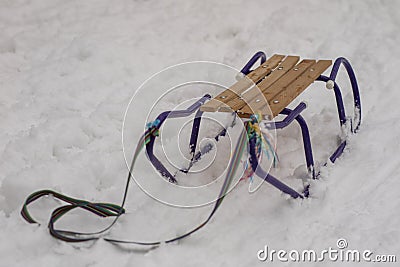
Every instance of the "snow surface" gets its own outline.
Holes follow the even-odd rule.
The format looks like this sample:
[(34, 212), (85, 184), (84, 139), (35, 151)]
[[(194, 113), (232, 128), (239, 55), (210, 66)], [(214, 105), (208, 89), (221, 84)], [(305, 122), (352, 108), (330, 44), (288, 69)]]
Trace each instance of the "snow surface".
[[(273, 1), (123, 1), (1, 0), (0, 5), (0, 152), (0, 266), (266, 266), (297, 266), (297, 263), (259, 262), (256, 253), (266, 245), (274, 249), (323, 249), (335, 245), (338, 238), (346, 238), (351, 249), (369, 249), (378, 254), (396, 254), (400, 258), (400, 197), (399, 154), (400, 142), (398, 71), (400, 60), (400, 1), (313, 1), (309, 0)], [(224, 63), (239, 68), (258, 50), (274, 53), (301, 55), (305, 58), (334, 58), (343, 56), (349, 59), (356, 71), (362, 95), (363, 123), (359, 134), (351, 137), (345, 153), (334, 165), (323, 168), (321, 178), (312, 184), (311, 198), (303, 200), (289, 199), (271, 186), (264, 185), (254, 194), (247, 194), (247, 184), (243, 181), (228, 196), (209, 225), (187, 239), (149, 251), (128, 247), (120, 248), (104, 241), (88, 244), (69, 244), (53, 239), (45, 227), (49, 212), (59, 204), (49, 198), (32, 206), (34, 213), (44, 224), (40, 227), (27, 224), (19, 214), (22, 203), (29, 193), (42, 188), (50, 188), (71, 196), (96, 201), (120, 203), (127, 171), (122, 150), (121, 139), (124, 112), (134, 92), (146, 78), (168, 66), (186, 61), (207, 60)], [(128, 239), (150, 241), (177, 236), (203, 220), (211, 207), (196, 209), (175, 209), (156, 202), (132, 185), (127, 205), (128, 214), (122, 217), (111, 235)], [(303, 113), (310, 126), (316, 161), (323, 163), (336, 144), (335, 134), (339, 131), (332, 92), (316, 84), (299, 98), (308, 100), (309, 108)], [(297, 124), (279, 132), (278, 149), (281, 160), (279, 169), (273, 171), (286, 182), (296, 184), (296, 177), (303, 174), (303, 154)], [(89, 230), (99, 229), (108, 223), (79, 212), (65, 220), (65, 224)], [(345, 75), (341, 74), (338, 79), (344, 86), (347, 110), (351, 110), (348, 101), (350, 96)], [(153, 178), (158, 176), (143, 163), (138, 166), (138, 172)], [(140, 136), (135, 133), (130, 137), (136, 141)], [(343, 262), (343, 266), (360, 265)], [(322, 266), (321, 262), (309, 266)], [(393, 263), (382, 266), (397, 266)]]

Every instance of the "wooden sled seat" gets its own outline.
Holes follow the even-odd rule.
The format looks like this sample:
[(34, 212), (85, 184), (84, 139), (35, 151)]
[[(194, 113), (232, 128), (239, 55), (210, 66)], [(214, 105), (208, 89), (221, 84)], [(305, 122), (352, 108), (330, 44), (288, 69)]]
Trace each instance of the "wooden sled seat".
[(332, 60), (319, 60), (305, 59), (299, 62), (300, 56), (295, 56), (273, 55), (262, 64), (237, 82), (229, 88), (201, 106), (200, 110), (206, 112), (235, 112), (241, 117), (247, 118), (251, 115), (259, 112), (263, 115), (268, 116), (270, 119), (276, 116), (310, 85), (332, 64)]

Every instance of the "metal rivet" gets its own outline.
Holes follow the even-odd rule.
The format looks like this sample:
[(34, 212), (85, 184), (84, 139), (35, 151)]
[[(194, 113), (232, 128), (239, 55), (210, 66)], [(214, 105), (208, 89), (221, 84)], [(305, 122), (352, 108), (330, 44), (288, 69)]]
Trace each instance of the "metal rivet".
[(279, 102), (279, 100), (274, 100), (273, 102), (274, 104), (278, 104)]
[(255, 102), (257, 103), (261, 101), (260, 99), (256, 99)]
[(221, 99), (225, 99), (227, 97), (225, 96), (220, 96)]

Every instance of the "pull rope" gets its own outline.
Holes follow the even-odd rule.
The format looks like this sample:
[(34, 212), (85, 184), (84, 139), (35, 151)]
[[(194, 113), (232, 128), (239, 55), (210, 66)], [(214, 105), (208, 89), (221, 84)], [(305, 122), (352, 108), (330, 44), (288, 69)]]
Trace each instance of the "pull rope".
[[(124, 206), (126, 202), (129, 187), (132, 176), (132, 172), (137, 159), (146, 142), (153, 135), (158, 134), (158, 125), (160, 124), (155, 121), (149, 125), (147, 131), (141, 137), (136, 147), (127, 178), (122, 201), (120, 205), (108, 203), (94, 203), (74, 198), (69, 197), (51, 190), (42, 190), (32, 193), (24, 202), (21, 212), (22, 217), (29, 223), (35, 224), (39, 224), (31, 215), (28, 209), (28, 205), (42, 197), (48, 195), (52, 195), (56, 198), (65, 202), (68, 204), (55, 209), (51, 214), (48, 225), (49, 231), (52, 236), (58, 239), (68, 242), (81, 242), (102, 239), (109, 242), (114, 243), (134, 244), (138, 245), (157, 246), (163, 243), (170, 243), (184, 238), (196, 232), (206, 225), (211, 219), (221, 204), (229, 188), (238, 167), (247, 143), (247, 131), (243, 131), (239, 139), (234, 152), (224, 181), (217, 199), (211, 212), (205, 221), (196, 227), (184, 234), (174, 238), (161, 241), (147, 242), (113, 239), (105, 236), (110, 229), (114, 226), (121, 215), (125, 213)], [(98, 232), (86, 233), (56, 229), (55, 224), (59, 219), (70, 211), (77, 208), (81, 208), (101, 217), (116, 217), (111, 224)]]
[[(145, 144), (145, 140), (154, 132), (148, 130), (139, 140), (132, 161), (129, 171), (121, 205), (105, 203), (107, 205), (95, 205), (99, 203), (93, 203), (83, 200), (72, 198), (62, 194), (49, 190), (42, 190), (32, 193), (26, 200), (23, 205), (21, 212), (22, 217), (29, 223), (33, 223), (40, 224), (29, 214), (28, 205), (40, 198), (47, 195), (51, 195), (65, 202), (69, 203), (68, 205), (62, 206), (56, 209), (51, 213), (48, 225), (49, 231), (52, 236), (58, 239), (68, 242), (80, 242), (100, 239), (100, 234), (103, 234), (113, 227), (119, 218), (125, 211), (124, 206), (126, 201), (129, 185), (132, 175), (133, 168), (138, 157)], [(64, 215), (75, 208), (82, 208), (95, 214), (102, 217), (107, 217), (114, 216), (115, 218), (111, 224), (98, 232), (85, 233), (81, 232), (75, 232), (55, 229), (54, 224)], [(104, 209), (110, 212), (104, 212)], [(109, 211), (115, 211), (113, 213)]]

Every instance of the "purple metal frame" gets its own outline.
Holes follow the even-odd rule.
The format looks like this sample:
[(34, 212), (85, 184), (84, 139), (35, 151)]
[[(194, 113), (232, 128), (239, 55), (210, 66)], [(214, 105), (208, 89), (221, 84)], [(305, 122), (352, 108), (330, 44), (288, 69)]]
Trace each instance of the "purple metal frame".
[[(361, 101), (356, 76), (348, 60), (342, 57), (335, 60), (330, 76), (328, 77), (321, 75), (317, 80), (325, 82), (333, 81), (334, 85), (334, 90), (340, 124), (342, 127), (346, 122), (346, 115), (341, 90), (335, 80), (337, 76), (339, 68), (342, 64), (344, 66), (349, 76), (352, 88), (355, 112), (356, 112), (358, 117), (355, 128), (351, 120), (351, 129), (352, 133), (356, 133), (358, 130), (361, 123)], [(319, 174), (315, 173), (310, 137), (307, 125), (304, 119), (300, 114), (306, 107), (305, 103), (301, 103), (292, 111), (286, 108), (279, 114), (287, 115), (284, 120), (272, 124), (269, 128), (281, 129), (285, 127), (295, 120), (299, 123), (302, 131), (303, 141), (307, 167), (313, 178), (316, 179)], [(273, 185), (283, 192), (288, 194), (295, 198), (304, 196), (308, 198), (309, 192), (309, 185), (306, 185), (302, 194), (299, 193), (281, 182), (277, 183), (275, 178), (260, 168), (255, 150), (255, 137), (254, 140), (249, 140), (250, 150), (250, 161), (253, 169), (257, 175)], [(335, 162), (338, 157), (342, 154), (347, 144), (346, 139), (340, 143), (338, 147), (329, 158), (330, 162)]]
[(258, 60), (259, 58), (260, 60), (260, 65), (264, 63), (266, 60), (266, 55), (264, 52), (260, 51), (256, 53), (255, 53), (251, 59), (247, 62), (240, 72), (246, 75), (252, 71), (251, 69), (255, 64)]
[[(189, 144), (190, 152), (192, 156), (190, 163), (188, 167), (180, 170), (181, 172), (188, 173), (191, 167), (199, 160), (200, 160), (201, 156), (209, 152), (213, 147), (211, 144), (202, 148), (201, 150), (196, 153), (196, 149), (198, 140), (198, 135), (199, 133), (201, 120), (203, 112), (199, 110), (200, 106), (212, 97), (208, 94), (204, 95), (204, 96), (189, 107), (187, 109), (183, 110), (165, 111), (158, 116), (155, 121), (159, 120), (158, 121), (158, 125), (154, 126), (157, 130), (161, 128), (162, 124), (164, 123), (167, 118), (175, 118), (186, 117), (191, 115), (196, 111), (195, 117), (193, 121), (191, 135)], [(169, 182), (174, 183), (178, 183), (174, 175), (169, 172), (167, 168), (161, 163), (154, 153), (154, 146), (156, 135), (151, 135), (149, 141), (146, 145), (146, 154), (152, 164), (161, 175), (166, 178)], [(219, 137), (226, 135), (226, 129), (224, 128), (213, 138), (218, 141)], [(153, 129), (148, 129), (145, 134), (149, 131)]]
[(334, 82), (334, 91), (337, 104), (338, 110), (339, 119), (341, 124), (342, 125), (346, 123), (346, 115), (340, 88), (339, 87), (335, 80), (337, 76), (339, 68), (342, 64), (344, 66), (348, 74), (351, 84), (353, 93), (354, 107), (357, 112), (359, 112), (359, 118), (357, 124), (355, 128), (352, 127), (352, 133), (356, 133), (360, 125), (361, 121), (361, 104), (359, 90), (357, 80), (354, 72), (348, 60), (342, 57), (336, 60), (332, 68), (331, 73), (329, 77), (322, 75), (316, 80), (327, 82), (330, 80)]
[[(340, 66), (343, 65), (346, 70), (350, 80), (352, 89), (354, 105), (354, 110), (358, 117), (355, 126), (353, 120), (350, 121), (350, 127), (352, 133), (356, 133), (359, 129), (361, 122), (361, 103), (359, 89), (356, 77), (354, 71), (351, 66), (348, 60), (342, 57), (341, 58), (336, 59), (333, 66), (329, 77), (322, 75), (316, 80), (326, 82), (333, 81), (334, 85), (333, 90), (334, 88), (335, 97), (337, 105), (338, 113), (340, 124), (342, 126), (346, 124), (347, 120), (345, 109), (341, 92), (339, 85), (335, 82)], [(330, 162), (335, 162), (338, 157), (342, 154), (346, 145), (347, 145), (346, 140), (344, 140), (330, 157)]]
[[(159, 121), (158, 126), (154, 126), (159, 130), (167, 118), (176, 118), (185, 117), (189, 116), (197, 110), (196, 117), (193, 124), (191, 137), (190, 141), (191, 151), (195, 151), (194, 150), (196, 146), (202, 112), (199, 111), (200, 106), (206, 102), (209, 98), (210, 100), (211, 96), (207, 94), (197, 101), (185, 110), (166, 111), (162, 113), (155, 119)], [(177, 183), (176, 179), (158, 159), (154, 153), (154, 144), (156, 137), (155, 135), (151, 135), (149, 141), (146, 145), (146, 153), (153, 166), (160, 172), (162, 176), (167, 178), (169, 182), (173, 183)], [(150, 129), (146, 130), (149, 131)], [(194, 149), (191, 148), (194, 147)]]
[[(322, 75), (316, 80), (326, 82), (332, 81), (336, 100), (339, 120), (341, 126), (345, 125), (347, 121), (342, 95), (339, 85), (335, 81), (341, 64), (345, 67), (351, 83), (355, 110), (357, 118), (356, 125), (353, 125), (354, 121), (350, 120), (351, 132), (355, 134), (358, 130), (361, 122), (361, 104), (359, 90), (355, 74), (348, 60), (342, 57), (335, 61), (329, 77)], [(207, 146), (196, 153), (199, 129), (203, 112), (199, 111), (199, 107), (212, 97), (207, 94), (188, 108), (187, 110), (169, 111), (161, 113), (156, 119), (160, 121), (156, 127), (158, 130), (167, 118), (187, 117), (197, 111), (193, 122), (190, 140), (190, 150), (192, 157), (191, 162), (188, 168), (180, 171), (187, 173), (194, 163), (200, 159), (202, 155), (209, 152), (213, 146)], [(293, 110), (286, 108), (279, 114), (287, 115), (282, 121), (274, 122), (267, 125), (268, 129), (283, 129), (296, 120), (301, 129), (305, 156), (306, 163), (308, 171), (314, 180), (320, 174), (315, 172), (313, 156), (309, 130), (305, 119), (301, 116), (301, 112), (306, 108), (306, 104), (302, 102)], [(309, 193), (309, 185), (306, 185), (302, 193), (298, 192), (282, 182), (267, 172), (260, 166), (256, 152), (256, 139), (253, 137), (249, 139), (250, 164), (256, 175), (277, 188), (283, 192), (288, 194), (294, 198), (299, 198), (308, 197)], [(163, 165), (154, 154), (153, 148), (156, 136), (152, 134), (149, 141), (146, 145), (146, 153), (153, 166), (170, 182), (177, 183), (176, 179)], [(247, 63), (241, 71), (245, 75), (249, 73), (256, 62), (260, 59), (261, 64), (265, 62), (267, 56), (262, 52), (257, 52)], [(333, 163), (343, 152), (347, 143), (343, 140), (329, 158)], [(225, 135), (227, 129), (223, 129), (215, 138), (218, 142), (218, 138)]]

